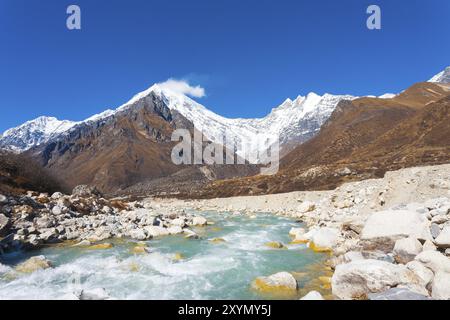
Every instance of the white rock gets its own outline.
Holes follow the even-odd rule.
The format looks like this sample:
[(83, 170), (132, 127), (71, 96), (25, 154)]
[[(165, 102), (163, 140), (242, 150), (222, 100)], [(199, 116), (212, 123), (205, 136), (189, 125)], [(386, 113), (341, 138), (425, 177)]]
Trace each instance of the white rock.
[(421, 263), (417, 261), (412, 261), (405, 265), (410, 270), (418, 277), (420, 285), (425, 288), (432, 282), (434, 275), (434, 274), (430, 269), (426, 267)]
[(411, 237), (407, 237), (409, 238), (400, 239), (396, 241), (393, 252), (395, 260), (399, 263), (405, 264), (413, 260), (423, 249), (422, 244), (418, 240)]
[(301, 300), (324, 300), (324, 299), (320, 293), (316, 291), (310, 291), (310, 292), (300, 299)]
[(393, 249), (396, 240), (408, 237), (412, 237), (421, 240), (427, 240), (431, 239), (429, 228), (429, 223), (428, 219), (419, 213), (414, 211), (400, 210), (388, 210), (374, 213), (368, 219), (361, 233), (361, 239), (364, 247), (369, 250), (378, 249), (388, 252)]
[(432, 241), (428, 240), (423, 244), (423, 251), (436, 251), (437, 249), (437, 248), (433, 243)]
[(134, 229), (129, 232), (132, 239), (140, 240), (144, 240), (148, 238), (144, 231), (144, 230), (137, 228), (138, 229)]
[(450, 248), (450, 225), (446, 225), (442, 230), (439, 235), (435, 240), (435, 244), (439, 247), (444, 248)]
[(316, 247), (325, 248), (334, 248), (337, 244), (340, 233), (341, 232), (337, 229), (325, 227), (317, 230), (313, 235), (311, 239), (311, 240), (314, 244)]
[(197, 226), (203, 226), (207, 224), (207, 220), (203, 217), (199, 216), (197, 216), (193, 218), (192, 225)]
[(146, 226), (148, 227), (144, 227), (144, 229), (149, 236), (154, 237), (164, 236), (169, 235), (169, 231), (165, 228), (157, 226)]
[(174, 235), (183, 233), (183, 231), (182, 227), (178, 226), (172, 226), (168, 228), (167, 227), (167, 231), (170, 235)]
[(345, 264), (338, 265), (332, 278), (332, 291), (334, 295), (341, 299), (365, 299), (369, 293), (383, 292), (393, 287), (415, 280), (415, 275), (403, 265), (396, 265), (382, 261), (370, 259), (360, 260)]
[(450, 259), (445, 256), (441, 253), (437, 251), (424, 251), (417, 256), (416, 255), (415, 261), (419, 261), (420, 262), (435, 273), (440, 272), (445, 272), (450, 273)]
[(345, 263), (349, 263), (354, 261), (363, 260), (365, 259), (361, 252), (354, 251), (350, 251), (350, 252), (345, 253), (343, 257)]
[(64, 196), (61, 192), (56, 192), (52, 194), (51, 198), (55, 200), (56, 200)]
[(185, 226), (185, 220), (180, 218), (175, 218), (177, 219), (174, 219), (169, 223), (173, 226), (178, 226), (182, 228)]
[(267, 277), (258, 277), (257, 279), (256, 286), (258, 289), (258, 282), (262, 282), (263, 283), (265, 287), (280, 288), (291, 290), (296, 290), (298, 286), (297, 282), (293, 276), (290, 273), (286, 272), (280, 272), (275, 274), (274, 274)]
[(431, 219), (432, 224), (433, 223), (440, 224), (446, 223), (448, 220), (447, 216), (444, 214), (440, 214), (435, 216)]
[(432, 297), (435, 299), (445, 300), (449, 300), (450, 298), (450, 273), (446, 272), (437, 272), (435, 275), (433, 282), (432, 289)]

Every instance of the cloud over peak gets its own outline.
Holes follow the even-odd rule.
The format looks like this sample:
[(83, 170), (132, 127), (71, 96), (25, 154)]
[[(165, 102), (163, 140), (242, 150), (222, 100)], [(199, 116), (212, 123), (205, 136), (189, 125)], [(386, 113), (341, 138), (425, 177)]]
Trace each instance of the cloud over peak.
[(158, 84), (162, 89), (166, 89), (176, 93), (182, 94), (197, 98), (201, 98), (205, 96), (205, 89), (200, 86), (199, 85), (195, 86), (190, 85), (188, 81), (184, 80), (180, 80), (171, 78), (166, 81)]

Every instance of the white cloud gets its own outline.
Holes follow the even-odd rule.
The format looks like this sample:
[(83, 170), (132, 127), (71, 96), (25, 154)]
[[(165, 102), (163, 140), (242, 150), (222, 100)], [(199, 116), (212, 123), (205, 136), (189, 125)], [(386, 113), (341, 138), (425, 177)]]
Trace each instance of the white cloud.
[(189, 96), (197, 98), (201, 98), (205, 96), (205, 89), (198, 85), (196, 86), (192, 86), (185, 80), (179, 80), (170, 78), (166, 81), (158, 84), (161, 88), (166, 89), (172, 91), (176, 93), (184, 94)]

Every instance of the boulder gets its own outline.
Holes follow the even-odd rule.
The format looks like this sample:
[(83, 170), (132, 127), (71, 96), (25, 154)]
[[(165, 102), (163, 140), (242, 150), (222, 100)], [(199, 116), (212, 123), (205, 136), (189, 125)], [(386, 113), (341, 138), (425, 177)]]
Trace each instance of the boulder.
[(446, 272), (437, 272), (435, 275), (432, 286), (432, 296), (434, 299), (445, 300), (449, 300), (450, 298), (450, 273)]
[(197, 216), (193, 218), (192, 225), (195, 226), (205, 226), (207, 224), (207, 220), (203, 217), (199, 216)]
[(169, 231), (165, 228), (158, 226), (148, 226), (143, 228), (149, 237), (157, 237), (169, 235)]
[(368, 219), (361, 233), (361, 243), (366, 250), (373, 250), (377, 249), (386, 252), (391, 252), (393, 249), (396, 241), (403, 238), (411, 237), (423, 241), (431, 239), (428, 219), (416, 211), (400, 210), (389, 210), (373, 213)]
[(397, 263), (406, 264), (414, 259), (423, 249), (422, 244), (418, 240), (411, 237), (407, 237), (409, 238), (400, 239), (396, 241), (393, 252), (395, 259)]
[(56, 200), (63, 197), (64, 195), (60, 192), (56, 192), (51, 195), (51, 199)]
[(416, 255), (415, 261), (417, 261), (421, 263), (428, 268), (432, 270), (435, 274), (438, 272), (445, 272), (450, 273), (450, 259), (441, 253), (437, 251), (424, 251), (417, 256)]
[(370, 293), (376, 293), (385, 291), (400, 284), (407, 283), (413, 281), (417, 281), (415, 275), (403, 265), (396, 265), (382, 261), (370, 259), (354, 261), (350, 263), (338, 265), (332, 278), (332, 291), (334, 295), (341, 299), (366, 299)]
[(423, 251), (436, 251), (437, 249), (438, 248), (434, 245), (432, 241), (428, 240), (423, 244)]
[(277, 249), (284, 249), (286, 248), (283, 243), (276, 241), (271, 241), (273, 242), (269, 242), (265, 243), (265, 247), (266, 246), (270, 248)]
[(316, 251), (328, 251), (333, 249), (337, 244), (340, 233), (341, 232), (337, 229), (325, 227), (319, 229), (312, 235), (311, 239), (311, 243), (310, 247), (313, 249), (316, 249)]
[(172, 226), (168, 228), (167, 227), (167, 231), (170, 235), (174, 235), (183, 233), (183, 230), (181, 226)]
[(447, 218), (446, 214), (441, 214), (434, 216), (431, 220), (431, 222), (440, 225), (438, 224), (443, 224), (447, 222), (448, 220), (448, 216)]
[(290, 273), (286, 272), (281, 272), (274, 274), (267, 277), (259, 277), (255, 280), (253, 284), (253, 288), (259, 291), (264, 292), (275, 292), (280, 291), (289, 293), (296, 292), (298, 285), (296, 280)]
[(353, 251), (349, 251), (351, 252), (348, 252), (343, 255), (343, 259), (345, 263), (353, 262), (354, 261), (363, 260), (365, 259), (361, 252)]
[(412, 291), (406, 288), (392, 288), (380, 293), (374, 293), (368, 294), (368, 299), (371, 300), (430, 300), (429, 296), (422, 295)]
[(23, 262), (16, 266), (15, 270), (22, 273), (32, 273), (36, 271), (51, 268), (51, 262), (48, 260), (43, 256), (36, 256), (31, 258), (30, 258), (24, 262)]
[(177, 218), (170, 221), (171, 226), (172, 225), (173, 226), (177, 226), (183, 228), (186, 224), (184, 219)]
[(442, 248), (450, 248), (450, 225), (446, 225), (442, 230), (437, 238), (436, 238), (434, 243), (439, 247)]
[(77, 197), (84, 197), (82, 198), (91, 197), (102, 197), (102, 195), (100, 191), (94, 186), (83, 185), (79, 185), (74, 188), (72, 192), (72, 196)]
[(310, 292), (300, 299), (301, 300), (324, 300), (324, 299), (320, 293), (316, 291), (310, 291)]
[(141, 229), (137, 228), (130, 231), (129, 234), (132, 239), (139, 240), (144, 240), (148, 238), (146, 234), (143, 229)]

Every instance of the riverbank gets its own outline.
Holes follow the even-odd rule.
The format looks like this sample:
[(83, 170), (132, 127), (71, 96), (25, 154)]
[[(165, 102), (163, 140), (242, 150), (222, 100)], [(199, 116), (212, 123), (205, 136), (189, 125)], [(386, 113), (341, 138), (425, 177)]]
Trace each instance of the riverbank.
[(410, 168), (387, 173), (384, 178), (345, 184), (335, 190), (327, 191), (296, 192), (281, 194), (195, 201), (161, 200), (162, 206), (183, 207), (191, 207), (201, 211), (237, 211), (252, 215), (258, 212), (267, 212), (296, 219), (303, 222), (308, 226), (308, 230), (298, 229), (291, 232), (296, 242), (306, 244), (315, 251), (327, 251), (332, 254), (329, 263), (335, 272), (332, 279), (333, 294), (340, 299), (381, 299), (394, 296), (400, 299), (416, 299), (421, 298), (450, 299), (450, 180), (450, 165), (435, 166)]
[[(259, 235), (272, 250), (281, 250), (290, 245), (308, 246), (313, 251), (328, 254), (327, 268), (323, 262), (319, 270), (327, 272), (315, 279), (317, 285), (299, 283), (295, 272), (280, 263), (272, 274), (255, 274), (254, 289), (261, 291), (285, 291), (306, 294), (306, 289), (331, 289), (333, 294), (322, 292), (327, 298), (350, 299), (385, 299), (394, 297), (400, 299), (449, 299), (450, 277), (450, 165), (412, 168), (387, 173), (383, 179), (369, 180), (346, 184), (333, 191), (297, 192), (273, 195), (204, 200), (187, 200), (149, 198), (139, 201), (129, 201), (125, 199), (105, 200), (94, 188), (78, 187), (71, 196), (58, 193), (52, 195), (33, 193), (19, 197), (0, 196), (0, 233), (7, 236), (0, 241), (3, 252), (13, 252), (18, 249), (39, 250), (44, 246), (62, 243), (67, 248), (79, 248), (83, 250), (111, 250), (118, 239), (132, 242), (134, 254), (150, 253), (151, 242), (171, 236), (187, 240), (202, 239), (201, 229), (214, 228), (214, 219), (205, 218), (214, 213), (220, 221), (242, 216), (247, 217), (239, 223), (250, 224), (262, 214), (267, 213), (289, 219), (293, 224), (289, 229), (277, 230), (290, 240), (280, 241), (273, 236), (264, 238), (266, 226), (257, 224), (254, 233)], [(45, 270), (51, 268), (51, 261), (39, 257), (16, 267), (20, 270)], [(209, 240), (215, 243), (231, 242), (219, 236)], [(318, 292), (308, 295), (309, 300), (321, 298)], [(239, 242), (251, 244), (253, 239), (243, 237)]]

